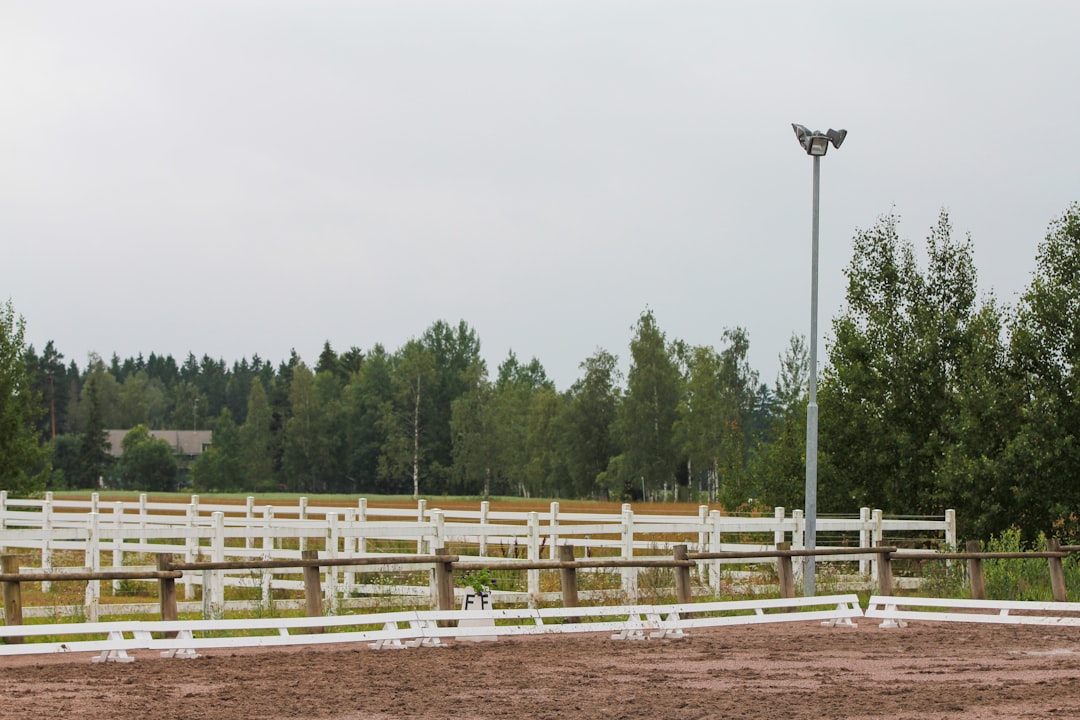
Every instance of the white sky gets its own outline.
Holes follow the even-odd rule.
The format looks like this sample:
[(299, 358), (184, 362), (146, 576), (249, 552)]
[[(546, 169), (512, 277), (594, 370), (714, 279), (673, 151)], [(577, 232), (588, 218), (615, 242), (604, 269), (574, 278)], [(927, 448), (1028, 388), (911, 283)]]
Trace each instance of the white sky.
[(955, 234), (972, 234), (982, 289), (1009, 303), (1028, 284), (1047, 224), (1080, 197), (1080, 56), (1076, 43), (1080, 2), (826, 2), (434, 1), (224, 0), (153, 2), (5, 0), (0, 6), (0, 297), (12, 299), (37, 350), (49, 340), (83, 368), (88, 355), (208, 354), (229, 362), (256, 354), (277, 364), (293, 348), (313, 366), (325, 339), (338, 351), (381, 343), (393, 350), (438, 319), (465, 320), (477, 330), (491, 371), (509, 352), (538, 357), (561, 390), (580, 376), (578, 364), (601, 346), (627, 360), (632, 324), (648, 305), (669, 338), (720, 347), (725, 327), (748, 328), (752, 363), (771, 385), (791, 333), (809, 333), (811, 162), (798, 145), (789, 124), (848, 129), (848, 140), (822, 160), (821, 328), (826, 341), (842, 302), (851, 236), (894, 207), (918, 249), (942, 206), (950, 210)]

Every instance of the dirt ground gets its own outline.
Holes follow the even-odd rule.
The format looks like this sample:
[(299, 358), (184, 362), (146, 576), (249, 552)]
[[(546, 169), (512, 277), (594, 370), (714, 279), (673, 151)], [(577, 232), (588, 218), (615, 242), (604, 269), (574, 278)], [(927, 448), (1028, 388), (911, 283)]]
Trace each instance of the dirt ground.
[(0, 714), (5, 720), (84, 717), (138, 720), (154, 717), (217, 720), (300, 718), (394, 720), (401, 718), (522, 718), (803, 719), (1080, 718), (1080, 628), (915, 623), (904, 629), (883, 629), (865, 619), (855, 628), (832, 628), (806, 623), (696, 630), (681, 640), (615, 641), (602, 634), (502, 639), (493, 643), (452, 642), (448, 647), (376, 651), (361, 645), (208, 652), (195, 660), (161, 659), (142, 652), (132, 664), (92, 664), (88, 654), (0, 657)]

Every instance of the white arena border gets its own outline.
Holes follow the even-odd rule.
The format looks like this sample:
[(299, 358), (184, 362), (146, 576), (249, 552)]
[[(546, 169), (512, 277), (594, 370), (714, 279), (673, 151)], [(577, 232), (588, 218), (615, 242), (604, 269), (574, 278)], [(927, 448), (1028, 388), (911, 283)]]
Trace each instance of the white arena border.
[[(864, 617), (882, 619), (881, 627), (903, 627), (907, 620), (986, 623), (1024, 625), (1080, 626), (1080, 615), (1069, 616), (1063, 613), (1080, 613), (1080, 602), (1043, 602), (884, 596), (871, 596)], [(924, 608), (941, 608), (941, 610), (929, 610)], [(1027, 614), (1010, 614), (1014, 611)]]
[[(683, 638), (693, 628), (785, 622), (820, 621), (829, 625), (854, 625), (854, 619), (864, 617), (856, 594), (679, 604), (502, 609), (482, 611), (404, 611), (372, 614), (312, 617), (160, 621), (129, 621), (11, 626), (0, 627), (0, 638), (17, 636), (38, 637), (105, 635), (105, 640), (79, 640), (0, 645), (0, 656), (77, 652), (100, 652), (93, 662), (131, 662), (130, 650), (158, 650), (163, 657), (195, 658), (199, 649), (284, 646), (363, 642), (376, 649), (440, 646), (449, 639), (493, 639), (499, 636), (610, 632), (613, 639)], [(270, 634), (250, 636), (214, 636), (217, 632), (260, 631)], [(468, 627), (441, 627), (439, 622), (469, 620)], [(376, 626), (382, 629), (333, 631), (356, 626)], [(174, 638), (160, 637), (165, 633), (176, 634)]]

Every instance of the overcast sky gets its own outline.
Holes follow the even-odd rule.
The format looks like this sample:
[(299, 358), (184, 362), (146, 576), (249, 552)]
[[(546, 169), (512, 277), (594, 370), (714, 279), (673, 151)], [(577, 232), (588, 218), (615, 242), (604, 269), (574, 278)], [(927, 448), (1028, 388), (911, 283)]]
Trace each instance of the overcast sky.
[(392, 351), (439, 319), (475, 327), (491, 372), (511, 349), (522, 359), (538, 357), (561, 390), (580, 376), (579, 364), (601, 347), (627, 360), (634, 321), (648, 306), (669, 338), (721, 348), (723, 329), (741, 325), (749, 331), (752, 363), (770, 385), (791, 334), (809, 332), (812, 161), (798, 146), (790, 124), (848, 129), (847, 142), (821, 161), (821, 326), (825, 343), (842, 302), (852, 235), (894, 208), (918, 249), (944, 206), (958, 235), (972, 234), (981, 289), (1010, 304), (1029, 282), (1046, 225), (1080, 197), (1080, 55), (1076, 43), (1080, 2), (607, 2), (295, 1), (64, 2), (4, 0), (0, 10), (0, 301), (10, 297), (38, 351), (51, 338), (67, 358), (85, 367), (87, 355), (205, 354), (231, 362), (256, 354), (277, 364), (294, 349), (313, 366), (326, 339), (339, 351), (382, 343)]

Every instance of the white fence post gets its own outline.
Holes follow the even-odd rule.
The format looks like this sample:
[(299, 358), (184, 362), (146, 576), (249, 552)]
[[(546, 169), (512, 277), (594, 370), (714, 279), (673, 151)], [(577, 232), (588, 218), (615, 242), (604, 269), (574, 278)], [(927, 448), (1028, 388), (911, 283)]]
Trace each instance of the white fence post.
[[(356, 519), (358, 523), (367, 523), (368, 502), (366, 498), (360, 498), (358, 501), (358, 506)], [(368, 550), (367, 545), (367, 538), (363, 535), (357, 535), (357, 549), (359, 553), (366, 554)]]
[[(710, 530), (708, 552), (720, 552), (722, 545), (722, 520), (720, 510), (711, 510), (709, 513)], [(719, 595), (721, 588), (721, 561), (717, 559), (709, 561), (709, 583), (715, 595)]]
[[(86, 545), (84, 563), (90, 572), (100, 572), (100, 516), (96, 511), (88, 514), (88, 537)], [(88, 580), (85, 591), (85, 616), (87, 622), (97, 622), (99, 615), (98, 610), (100, 595), (100, 580)]]
[[(417, 522), (422, 525), (426, 520), (426, 509), (427, 501), (424, 499), (419, 499), (418, 501)], [(417, 541), (417, 554), (424, 554), (424, 538), (422, 534)]]
[(956, 513), (955, 509), (946, 509), (944, 518), (945, 524), (945, 542), (947, 549), (952, 550), (956, 548), (957, 544), (957, 536)]
[[(864, 507), (860, 509), (860, 522), (859, 541), (860, 547), (869, 547), (872, 540), (871, 535), (871, 512), (870, 508)], [(870, 573), (872, 568), (869, 560), (859, 560), (859, 572), (864, 575)]]
[[(139, 509), (139, 526), (140, 530), (145, 529), (146, 525), (148, 512), (147, 503), (147, 496), (144, 492), (139, 495), (138, 505)], [(140, 534), (141, 542), (145, 542), (145, 534)]]
[[(206, 619), (219, 619), (223, 616), (224, 608), (224, 593), (225, 589), (224, 570), (204, 571), (203, 582), (203, 614)], [(217, 511), (212, 514), (212, 520), (214, 532), (211, 547), (211, 562), (224, 562), (225, 554), (224, 512)]]
[[(0, 490), (0, 532), (6, 531), (6, 527), (7, 499), (8, 491), (6, 490)], [(0, 554), (4, 553), (7, 550), (2, 546), (0, 546)]]
[[(805, 549), (805, 527), (804, 510), (797, 509), (792, 511), (792, 517), (794, 524), (792, 536), (792, 549), (797, 550)], [(793, 573), (797, 585), (801, 583), (805, 561), (801, 562), (793, 563)]]
[[(528, 513), (528, 530), (527, 543), (528, 559), (533, 562), (540, 560), (540, 521), (538, 512), (533, 511)], [(540, 599), (540, 571), (536, 569), (526, 570), (527, 576), (527, 587), (530, 607), (536, 607)]]
[[(634, 550), (633, 545), (634, 539), (633, 512), (630, 503), (624, 503), (622, 507), (621, 520), (621, 558), (626, 559), (632, 559)], [(638, 586), (637, 568), (627, 567), (621, 569), (622, 590), (629, 600), (636, 601)]]
[[(42, 507), (42, 523), (43, 535), (41, 549), (41, 568), (43, 572), (48, 572), (52, 570), (52, 537), (53, 493), (49, 491), (45, 493), (45, 498)], [(42, 592), (47, 593), (51, 591), (51, 581), (43, 581), (41, 584)]]
[[(124, 506), (123, 502), (115, 502), (113, 511), (114, 527), (117, 532), (112, 544), (112, 568), (119, 571), (123, 565), (123, 520)], [(121, 580), (112, 580), (112, 586), (114, 595), (121, 590)]]
[[(435, 508), (431, 512), (431, 520), (434, 526), (434, 532), (426, 541), (429, 554), (434, 554), (436, 549), (444, 548), (445, 519), (443, 511)], [(429, 588), (432, 607), (438, 607), (439, 590), (435, 567), (433, 565), (429, 575)], [(422, 532), (418, 541), (421, 552), (417, 554), (423, 554), (422, 549), (425, 542), (425, 536)]]
[(253, 544), (252, 521), (254, 518), (254, 506), (255, 498), (252, 496), (246, 496), (246, 507), (245, 518), (247, 521), (247, 529), (245, 539), (245, 549), (251, 549)]
[(776, 524), (774, 531), (774, 546), (778, 545), (786, 541), (786, 534), (783, 525), (785, 518), (785, 508), (781, 507), (774, 507), (774, 520)]
[[(883, 511), (879, 509), (873, 509), (872, 516), (871, 547), (880, 547), (883, 542)], [(871, 577), (877, 578), (877, 569), (880, 556), (875, 554), (873, 559), (870, 564), (871, 570)]]
[(553, 560), (558, 560), (559, 523), (558, 519), (559, 509), (559, 502), (555, 501), (550, 503), (550, 524), (549, 537), (550, 541), (549, 558)]
[[(339, 606), (338, 594), (338, 582), (339, 566), (331, 565), (326, 567), (325, 578), (326, 588), (325, 592), (326, 604), (330, 614), (337, 615)], [(328, 525), (325, 547), (327, 558), (336, 559), (339, 555), (338, 550), (340, 542), (340, 531), (339, 516), (336, 511), (327, 513)]]
[[(265, 531), (262, 540), (262, 560), (271, 560), (274, 546), (274, 541), (271, 532), (273, 527), (274, 511), (273, 506), (268, 505), (264, 507), (263, 518)], [(262, 601), (266, 607), (271, 608), (272, 598), (271, 588), (272, 578), (271, 570), (267, 568), (262, 570), (261, 583), (261, 591)]]
[(479, 555), (485, 558), (488, 554), (488, 538), (484, 528), (490, 523), (488, 518), (490, 507), (490, 502), (485, 500), (481, 502), (480, 509), (480, 517), (479, 522), (481, 527), (481, 531), (479, 541)]
[[(185, 538), (185, 562), (190, 563), (195, 562), (198, 554), (199, 539), (196, 534), (198, 515), (198, 495), (192, 495), (191, 500), (186, 509), (187, 515), (186, 527), (188, 532)], [(184, 595), (186, 600), (191, 600), (194, 596), (194, 588), (192, 573), (185, 573), (183, 577), (184, 583)], [(207, 590), (204, 581), (203, 590), (204, 597)]]
[[(298, 520), (302, 523), (307, 520), (308, 501), (308, 497), (302, 497), (299, 499)], [(302, 533), (299, 539), (299, 550), (302, 552), (307, 549), (307, 538)]]
[[(355, 516), (356, 518), (356, 510), (348, 508), (345, 512), (344, 522), (346, 527), (349, 531), (343, 539), (344, 551), (345, 558), (352, 558), (356, 556), (356, 551), (357, 537), (351, 533), (356, 527)], [(346, 566), (343, 576), (343, 586), (342, 591), (343, 597), (348, 597), (353, 592), (355, 583), (355, 566)]]
[[(707, 534), (703, 527), (698, 533), (697, 551), (704, 552), (707, 547)], [(709, 509), (707, 505), (699, 505), (698, 510), (698, 521), (703, 526), (708, 522)]]

